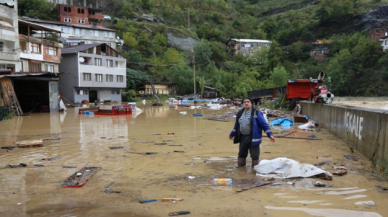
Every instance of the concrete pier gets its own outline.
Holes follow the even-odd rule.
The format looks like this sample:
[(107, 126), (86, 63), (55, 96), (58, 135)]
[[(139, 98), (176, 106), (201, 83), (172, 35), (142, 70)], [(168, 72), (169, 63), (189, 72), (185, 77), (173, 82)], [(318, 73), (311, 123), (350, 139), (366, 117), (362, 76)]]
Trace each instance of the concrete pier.
[(340, 138), (345, 141), (348, 146), (359, 152), (372, 161), (373, 165), (380, 169), (388, 169), (388, 136), (386, 136), (388, 132), (388, 111), (386, 110), (365, 108), (339, 105), (333, 104), (323, 104), (304, 102), (300, 102), (302, 110), (302, 114), (307, 115), (309, 119), (314, 121)]

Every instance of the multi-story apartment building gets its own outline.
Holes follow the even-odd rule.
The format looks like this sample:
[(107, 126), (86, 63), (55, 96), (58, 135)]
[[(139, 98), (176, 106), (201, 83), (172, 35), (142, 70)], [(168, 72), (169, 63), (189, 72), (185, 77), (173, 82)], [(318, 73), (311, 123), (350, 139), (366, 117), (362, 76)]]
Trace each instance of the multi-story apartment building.
[[(116, 50), (117, 46), (122, 46), (124, 42), (122, 39), (117, 38), (116, 34), (116, 30), (111, 29), (98, 26), (78, 24), (74, 24), (70, 23), (55, 21), (49, 21), (37, 19), (28, 18), (23, 20), (42, 25), (62, 32), (61, 35), (61, 39), (66, 46), (71, 46), (83, 44), (103, 43), (107, 44)], [(39, 33), (34, 36), (39, 37)]]
[(247, 39), (229, 39), (227, 43), (227, 45), (229, 48), (230, 49), (234, 49), (234, 53), (235, 55), (239, 54), (246, 55), (252, 55), (255, 51), (259, 51), (261, 48), (265, 46), (265, 47), (269, 48), (272, 42), (267, 40)]
[(62, 60), (60, 66), (60, 71), (63, 72), (60, 76), (60, 80), (59, 89), (65, 99), (74, 103), (80, 103), (84, 100), (91, 102), (112, 102), (114, 101), (121, 102), (121, 89), (126, 87), (126, 59), (122, 57), (119, 53), (110, 46), (105, 43), (100, 43), (98, 44), (86, 44), (75, 46), (66, 47), (62, 48)]
[(19, 52), (18, 27), (18, 16), (17, 1), (0, 1), (0, 72), (7, 73), (15, 72), (20, 70)]
[(88, 25), (104, 27), (102, 23), (104, 19), (103, 14), (103, 10), (94, 8), (83, 7), (79, 6), (76, 6), (60, 4), (57, 7), (56, 13), (58, 17), (58, 21), (67, 23), (72, 24), (81, 24)]

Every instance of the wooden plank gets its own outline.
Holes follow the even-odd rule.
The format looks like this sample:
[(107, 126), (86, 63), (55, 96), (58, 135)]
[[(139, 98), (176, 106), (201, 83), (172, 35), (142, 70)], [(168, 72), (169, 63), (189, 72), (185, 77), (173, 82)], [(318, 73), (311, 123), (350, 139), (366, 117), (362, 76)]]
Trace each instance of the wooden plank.
[(43, 143), (42, 139), (38, 139), (34, 140), (30, 140), (18, 141), (14, 143), (17, 144), (19, 148), (32, 147), (43, 147)]

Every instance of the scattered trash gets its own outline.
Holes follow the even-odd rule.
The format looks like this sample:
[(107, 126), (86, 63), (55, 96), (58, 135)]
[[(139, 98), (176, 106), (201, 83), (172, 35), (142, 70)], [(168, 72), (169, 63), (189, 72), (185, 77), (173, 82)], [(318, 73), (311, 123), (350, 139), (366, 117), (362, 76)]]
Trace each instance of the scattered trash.
[(298, 114), (294, 116), (294, 122), (297, 123), (308, 123), (308, 116), (306, 115), (303, 116)]
[(331, 159), (331, 155), (323, 155), (321, 156), (317, 156), (317, 159)]
[(184, 153), (184, 151), (182, 151), (174, 150), (174, 152), (180, 153)]
[(317, 181), (314, 185), (314, 186), (319, 187), (324, 187), (327, 185), (319, 181)]
[(384, 191), (388, 190), (388, 188), (380, 186), (375, 186), (375, 187)]
[(45, 165), (40, 164), (36, 164), (33, 166), (38, 167), (45, 167)]
[(151, 155), (158, 154), (158, 152), (145, 152), (146, 155)]
[(52, 158), (42, 158), (42, 160), (52, 161), (57, 160), (62, 158), (60, 157), (54, 157)]
[(163, 140), (164, 143), (171, 142), (173, 142), (173, 140)]
[(14, 143), (17, 144), (19, 148), (34, 147), (43, 147), (43, 141), (41, 139), (38, 139), (34, 140), (30, 140), (18, 141)]
[(231, 178), (216, 178), (210, 181), (210, 183), (214, 185), (232, 185), (233, 181)]
[[(271, 160), (267, 160), (265, 159), (261, 160), (259, 164), (254, 167), (257, 172), (257, 176), (280, 178), (283, 178), (312, 177), (317, 176), (318, 178), (329, 179), (333, 177), (329, 172), (309, 164), (301, 163), (294, 160), (283, 157), (279, 157)], [(275, 174), (269, 174), (273, 172)]]
[(48, 138), (44, 138), (40, 139), (43, 141), (50, 140), (60, 140), (60, 138), (56, 137), (46, 137)]
[(112, 147), (108, 147), (113, 150), (114, 149), (122, 149), (125, 147), (121, 146), (110, 146)]
[(306, 129), (315, 128), (316, 126), (316, 125), (314, 121), (309, 121), (308, 123), (298, 126), (299, 129)]
[(179, 211), (177, 212), (171, 212), (167, 215), (172, 216), (183, 215), (190, 214), (190, 211)]
[(275, 181), (275, 178), (271, 177), (273, 178), (264, 178), (263, 180), (264, 182)]
[(162, 201), (163, 202), (178, 201), (183, 201), (183, 199), (181, 198), (163, 198)]
[(318, 138), (314, 135), (309, 135), (307, 138), (309, 139), (316, 140)]
[(16, 147), (14, 146), (2, 146), (1, 149), (5, 149), (12, 150)]
[(131, 151), (126, 153), (139, 154), (146, 154), (142, 152), (137, 152)]
[[(324, 161), (317, 164), (314, 164), (314, 166), (319, 166), (331, 164), (331, 161)], [(318, 157), (317, 156), (317, 158), (318, 158)]]
[(171, 146), (184, 146), (180, 144), (181, 145), (168, 145)]
[(63, 188), (70, 188), (81, 187), (87, 183), (92, 177), (94, 175), (103, 168), (99, 167), (86, 167), (86, 166), (74, 173), (68, 178), (66, 179), (62, 185)]
[(155, 134), (151, 134), (154, 135), (162, 135), (159, 133)]
[(285, 118), (281, 118), (279, 119), (273, 120), (273, 121), (269, 123), (269, 125), (274, 126), (278, 125), (282, 127), (290, 127), (294, 125), (294, 123), (291, 119)]
[(266, 153), (272, 153), (270, 152), (263, 152)]
[(201, 157), (196, 157), (194, 158), (192, 159), (194, 160), (201, 160)]
[(154, 143), (154, 145), (166, 145), (168, 143), (163, 142), (165, 143)]
[(238, 158), (236, 156), (232, 156), (230, 157), (221, 157), (223, 158), (219, 157), (211, 157), (205, 160), (204, 163), (212, 162), (216, 162), (223, 161), (234, 160)]
[(181, 115), (186, 115), (188, 113), (185, 111), (183, 111), (178, 113)]
[(157, 201), (157, 199), (143, 199), (138, 201), (141, 203), (148, 203)]
[(196, 178), (193, 176), (188, 176), (189, 181), (194, 180)]
[(101, 137), (101, 139), (106, 139), (106, 137)]
[[(281, 137), (285, 137), (292, 134), (298, 132), (296, 131), (292, 131), (294, 132), (290, 132), (286, 134), (278, 136), (277, 138)], [(286, 130), (286, 132), (287, 132), (287, 131)]]
[(65, 166), (64, 164), (63, 168), (76, 168), (78, 166)]
[(184, 165), (195, 165), (195, 163), (187, 163)]
[(110, 194), (115, 193), (121, 193), (121, 191), (116, 191), (109, 189), (105, 189), (103, 192)]
[(200, 113), (196, 113), (192, 115), (195, 117), (202, 116), (204, 115)]
[(375, 206), (373, 205), (375, 205), (373, 201), (360, 201), (353, 204), (359, 205)]
[(281, 185), (281, 183), (272, 183), (271, 186), (276, 186)]
[(174, 135), (174, 133), (172, 132), (168, 132), (167, 135)]
[(347, 174), (347, 170), (337, 170), (337, 171), (332, 174), (335, 175), (342, 176), (346, 174)]
[(332, 167), (336, 170), (347, 170), (347, 168), (343, 166), (334, 166)]
[(367, 197), (367, 195), (354, 195), (352, 196), (350, 196), (343, 199), (345, 200), (354, 199)]
[(354, 161), (358, 161), (358, 159), (353, 156), (349, 155), (345, 155), (343, 156), (350, 160)]
[(255, 188), (260, 187), (266, 185), (272, 184), (272, 182), (265, 182), (257, 184), (256, 184), (248, 188), (242, 188), (241, 190), (237, 190), (236, 193), (244, 192), (245, 191)]
[(6, 168), (15, 168), (26, 167), (27, 165), (28, 164), (21, 163), (18, 165), (6, 165), (5, 169)]

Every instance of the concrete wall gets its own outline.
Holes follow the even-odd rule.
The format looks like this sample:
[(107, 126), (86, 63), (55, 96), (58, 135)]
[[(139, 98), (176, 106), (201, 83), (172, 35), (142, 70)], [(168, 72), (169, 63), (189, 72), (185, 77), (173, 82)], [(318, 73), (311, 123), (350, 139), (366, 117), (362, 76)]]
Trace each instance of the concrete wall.
[(307, 115), (309, 119), (314, 121), (346, 142), (348, 146), (353, 148), (364, 155), (366, 157), (378, 168), (384, 167), (383, 168), (388, 169), (388, 136), (386, 136), (388, 132), (388, 111), (384, 110), (372, 109), (331, 104), (332, 105), (305, 102), (301, 102), (302, 114)]
[(65, 99), (71, 101), (71, 102), (75, 102), (75, 96), (74, 87), (79, 85), (78, 84), (78, 64), (74, 64), (78, 62), (78, 58), (77, 54), (67, 54), (61, 56), (66, 56), (66, 58), (62, 58), (62, 60), (59, 66), (59, 71), (61, 72), (60, 77), (59, 86), (59, 90)]

